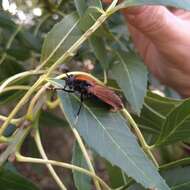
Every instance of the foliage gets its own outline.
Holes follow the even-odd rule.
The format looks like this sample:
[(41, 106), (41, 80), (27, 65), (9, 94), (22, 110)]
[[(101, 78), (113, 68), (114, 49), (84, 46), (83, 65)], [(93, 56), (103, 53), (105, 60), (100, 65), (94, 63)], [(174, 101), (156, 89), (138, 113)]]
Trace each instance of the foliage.
[[(1, 149), (0, 160), (0, 185), (5, 190), (10, 189), (14, 190), (23, 188), (33, 190), (39, 189), (19, 174), (9, 170), (4, 166), (11, 161), (14, 155), (17, 162), (25, 162), (45, 165), (61, 190), (67, 189), (64, 183), (60, 179), (52, 166), (66, 167), (72, 171), (74, 183), (77, 189), (92, 189), (93, 185), (97, 189), (156, 189), (160, 190), (179, 189), (189, 189), (189, 157), (181, 157), (176, 160), (169, 150), (177, 147), (180, 151), (184, 151), (184, 147), (188, 148), (190, 116), (189, 112), (190, 100), (178, 100), (168, 97), (162, 97), (150, 91), (151, 82), (148, 78), (148, 71), (137, 54), (130, 40), (130, 35), (124, 25), (122, 16), (119, 12), (120, 9), (132, 6), (149, 4), (170, 6), (190, 10), (190, 2), (186, 0), (125, 0), (120, 3), (116, 0), (110, 5), (102, 4), (100, 0), (74, 0), (63, 0), (55, 1), (31, 1), (33, 7), (29, 7), (25, 2), (16, 2), (19, 10), (23, 12), (38, 7), (42, 10), (42, 15), (38, 17), (34, 16), (22, 24), (18, 14), (12, 15), (4, 9), (0, 14), (0, 30), (1, 34), (0, 41), (0, 100), (1, 110), (0, 118), (3, 122), (0, 128), (0, 142), (7, 147)], [(64, 88), (67, 75), (62, 71), (69, 70), (68, 74), (89, 76), (99, 85), (108, 85), (122, 97), (125, 107), (120, 111), (113, 113), (109, 111), (109, 107), (99, 100), (88, 98), (83, 104), (79, 117), (75, 117), (80, 104), (80, 99), (78, 95), (58, 90), (56, 94), (52, 88)], [(72, 163), (60, 162), (48, 159), (42, 145), (39, 127), (43, 128), (44, 124), (53, 128), (62, 127), (65, 132), (72, 132), (76, 140), (72, 153)], [(23, 155), (21, 147), (30, 133), (35, 143), (41, 158), (37, 158), (33, 155), (29, 157)], [(103, 164), (107, 166), (107, 173), (109, 177), (109, 184), (96, 175), (95, 164), (97, 157), (102, 159)], [(3, 110), (11, 110), (7, 116), (3, 115)], [(55, 108), (60, 108), (57, 115)], [(180, 173), (179, 178), (174, 179)], [(31, 154), (35, 151), (30, 149)], [(103, 82), (99, 80), (103, 78)], [(177, 150), (174, 154), (178, 154)]]

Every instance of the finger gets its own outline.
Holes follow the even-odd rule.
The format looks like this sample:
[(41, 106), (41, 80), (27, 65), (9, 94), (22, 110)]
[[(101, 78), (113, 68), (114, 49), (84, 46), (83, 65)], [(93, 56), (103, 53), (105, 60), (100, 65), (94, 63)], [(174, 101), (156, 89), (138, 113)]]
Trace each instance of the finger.
[(151, 42), (145, 35), (132, 25), (128, 23), (127, 26), (128, 24), (128, 29), (130, 33), (135, 47), (138, 51), (141, 57), (144, 58), (146, 54), (148, 47)]
[(144, 7), (132, 8), (125, 10), (125, 16), (128, 22), (140, 31), (151, 40), (151, 41), (156, 43), (157, 45), (165, 43), (169, 41), (171, 42), (180, 41), (184, 39), (184, 35), (187, 36), (188, 32), (185, 28), (185, 23), (179, 18), (173, 14), (166, 8), (162, 6), (142, 6)]

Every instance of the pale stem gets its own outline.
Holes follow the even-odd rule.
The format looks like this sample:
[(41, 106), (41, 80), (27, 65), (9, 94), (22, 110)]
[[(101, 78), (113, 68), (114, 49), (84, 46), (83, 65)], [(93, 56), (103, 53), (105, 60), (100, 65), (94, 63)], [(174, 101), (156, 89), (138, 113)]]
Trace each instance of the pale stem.
[(23, 156), (18, 152), (17, 151), (15, 155), (17, 160), (17, 161), (22, 162), (32, 163), (43, 164), (50, 164), (52, 165), (61, 167), (77, 171), (87, 175), (98, 180), (104, 189), (108, 190), (112, 190), (111, 189), (102, 179), (97, 176), (93, 174), (89, 171), (83, 168), (70, 164), (57, 161), (51, 160), (45, 160), (37, 158), (27, 157)]
[[(13, 119), (9, 122), (14, 125), (18, 125), (23, 119), (23, 117), (19, 117), (21, 118)], [(4, 121), (7, 120), (7, 117), (2, 115), (0, 115), (0, 120)]]
[(136, 123), (126, 109), (123, 109), (122, 112), (125, 117), (131, 125), (133, 128), (142, 146), (142, 147), (144, 150), (152, 160), (156, 167), (158, 168), (159, 166), (155, 158), (146, 142), (141, 132)]
[(106, 85), (108, 81), (107, 77), (107, 73), (105, 69), (103, 70), (104, 76), (104, 85)]
[(20, 79), (21, 78), (23, 78), (27, 76), (34, 75), (42, 74), (46, 71), (41, 71), (29, 70), (31, 71), (27, 71), (20, 73), (16, 74), (9, 78), (0, 85), (0, 94), (2, 93), (3, 89), (11, 83), (16, 81)]
[(40, 77), (37, 82), (31, 87), (23, 97), (18, 103), (16, 106), (9, 115), (3, 124), (0, 128), (0, 135), (1, 137), (4, 131), (7, 127), (9, 123), (11, 120), (19, 110), (26, 102), (32, 94), (37, 87), (43, 82), (43, 78), (41, 79)]
[(28, 90), (32, 87), (31, 86), (23, 85), (15, 85), (13, 86), (7, 87), (2, 90), (2, 93), (14, 90)]
[[(83, 142), (82, 141), (82, 140), (78, 132), (75, 128), (72, 128), (72, 130), (78, 143), (81, 150), (85, 159), (90, 170), (94, 175), (96, 175), (95, 172), (95, 171), (90, 159), (85, 147)], [(101, 190), (100, 186), (98, 182), (95, 178), (93, 178), (94, 182), (95, 185), (97, 190)]]
[(32, 99), (30, 104), (26, 115), (27, 115), (26, 118), (30, 120), (32, 120), (33, 114), (34, 116), (33, 111), (34, 107), (37, 101), (45, 90), (46, 90), (49, 84), (50, 83), (46, 83), (36, 94)]
[[(34, 138), (35, 141), (38, 149), (41, 155), (44, 160), (48, 160), (47, 156), (42, 145), (40, 136), (38, 127), (35, 131)], [(46, 165), (55, 181), (56, 181), (57, 185), (59, 186), (61, 190), (67, 190), (67, 189), (60, 179), (56, 172), (55, 171), (51, 164), (46, 164)]]

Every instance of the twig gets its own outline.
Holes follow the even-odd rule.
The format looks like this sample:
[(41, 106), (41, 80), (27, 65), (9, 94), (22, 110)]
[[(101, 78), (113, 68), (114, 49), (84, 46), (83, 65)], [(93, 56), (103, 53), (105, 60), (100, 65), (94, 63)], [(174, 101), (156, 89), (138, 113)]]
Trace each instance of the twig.
[(74, 165), (61, 162), (52, 160), (45, 160), (37, 158), (27, 157), (23, 156), (18, 152), (17, 151), (15, 155), (17, 160), (17, 161), (22, 162), (34, 163), (41, 164), (50, 164), (52, 165), (61, 167), (77, 171), (87, 175), (93, 178), (96, 178), (100, 183), (104, 189), (108, 190), (112, 190), (111, 189), (102, 179), (97, 176), (93, 174), (89, 171), (85, 169)]
[[(86, 161), (89, 168), (91, 172), (95, 175), (96, 175), (95, 172), (94, 168), (91, 162), (85, 147), (79, 134), (78, 135), (78, 131), (74, 128), (72, 126), (72, 130), (79, 145)], [(95, 185), (97, 190), (101, 190), (100, 186), (98, 182), (95, 178), (93, 178), (94, 182)]]
[(136, 123), (126, 109), (123, 109), (122, 112), (125, 117), (129, 122), (133, 128), (142, 146), (142, 147), (144, 150), (152, 160), (156, 167), (158, 168), (159, 166), (149, 147), (146, 142), (141, 132)]
[[(38, 149), (41, 155), (44, 160), (48, 160), (47, 156), (42, 145), (41, 140), (39, 133), (39, 129), (37, 129), (39, 128), (35, 129), (34, 139), (36, 143)], [(50, 172), (52, 176), (58, 185), (62, 190), (67, 190), (67, 189), (60, 179), (58, 175), (56, 173), (54, 169), (51, 164), (46, 164), (46, 165)]]

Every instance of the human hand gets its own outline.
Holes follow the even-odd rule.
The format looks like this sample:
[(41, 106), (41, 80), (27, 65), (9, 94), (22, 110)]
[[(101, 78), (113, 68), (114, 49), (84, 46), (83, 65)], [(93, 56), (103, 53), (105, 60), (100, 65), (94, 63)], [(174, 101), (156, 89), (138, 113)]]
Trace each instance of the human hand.
[[(160, 6), (143, 6), (139, 7), (130, 8), (122, 10), (127, 21), (128, 27), (132, 37), (134, 44), (144, 61), (151, 73), (157, 77), (162, 83), (167, 85), (171, 87), (180, 93), (184, 97), (190, 96), (190, 12), (174, 9), (170, 11), (166, 7)], [(107, 3), (110, 0), (106, 0)]]

